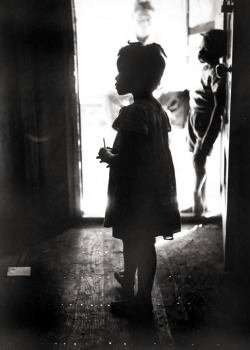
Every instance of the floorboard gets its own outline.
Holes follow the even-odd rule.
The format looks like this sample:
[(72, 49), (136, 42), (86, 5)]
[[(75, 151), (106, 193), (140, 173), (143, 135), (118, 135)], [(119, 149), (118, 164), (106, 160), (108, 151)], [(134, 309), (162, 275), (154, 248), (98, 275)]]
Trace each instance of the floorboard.
[[(36, 350), (43, 349), (116, 349), (167, 349), (180, 350), (197, 348), (206, 350), (221, 349), (244, 350), (250, 347), (249, 327), (250, 323), (249, 284), (246, 279), (223, 272), (221, 225), (198, 225), (188, 224), (183, 227), (183, 233), (177, 235), (174, 241), (165, 241), (161, 238), (157, 239), (156, 246), (158, 260), (157, 271), (152, 295), (154, 311), (154, 324), (149, 326), (136, 326), (124, 319), (115, 317), (110, 312), (110, 303), (119, 297), (119, 286), (113, 276), (114, 271), (123, 270), (123, 257), (121, 241), (113, 238), (110, 229), (104, 229), (101, 225), (95, 226), (88, 225), (74, 228), (29, 247), (25, 247), (13, 255), (9, 254), (1, 257), (0, 272), (0, 349)], [(11, 266), (31, 266), (31, 276), (7, 277), (7, 269)]]

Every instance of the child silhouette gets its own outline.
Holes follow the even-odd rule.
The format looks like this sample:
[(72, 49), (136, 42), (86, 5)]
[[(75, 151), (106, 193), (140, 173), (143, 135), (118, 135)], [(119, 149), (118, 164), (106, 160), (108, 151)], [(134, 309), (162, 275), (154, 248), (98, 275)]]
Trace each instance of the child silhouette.
[(206, 208), (205, 188), (207, 173), (206, 168), (207, 156), (211, 154), (214, 142), (217, 138), (221, 128), (222, 116), (225, 105), (226, 87), (226, 81), (225, 76), (219, 78), (216, 73), (216, 67), (219, 63), (219, 59), (226, 55), (227, 46), (226, 37), (226, 32), (218, 29), (214, 29), (202, 34), (202, 39), (198, 56), (199, 61), (202, 63), (202, 67), (200, 83), (198, 89), (192, 93), (190, 101), (191, 111), (188, 120), (188, 139), (189, 149), (193, 154), (193, 163), (195, 178), (194, 198), (193, 213), (198, 216), (202, 214)]
[[(172, 237), (174, 233), (180, 231), (180, 218), (176, 196), (175, 174), (171, 155), (168, 143), (168, 133), (171, 129), (167, 114), (153, 96), (153, 92), (159, 84), (165, 67), (164, 52), (160, 45), (154, 43), (143, 46), (141, 42), (130, 43), (119, 51), (117, 63), (118, 73), (115, 86), (119, 95), (132, 94), (134, 102), (128, 106), (122, 107), (112, 126), (117, 132), (112, 149), (104, 147), (100, 149), (97, 158), (106, 163), (110, 166), (110, 170), (108, 190), (108, 202), (105, 215), (104, 226), (113, 228), (113, 237), (123, 240), (124, 252), (124, 274), (118, 276), (122, 287), (123, 300), (111, 303), (111, 311), (114, 315), (137, 320), (147, 320), (152, 318), (153, 310), (151, 294), (156, 268), (155, 236)], [(135, 272), (138, 274), (138, 293), (134, 295)]]

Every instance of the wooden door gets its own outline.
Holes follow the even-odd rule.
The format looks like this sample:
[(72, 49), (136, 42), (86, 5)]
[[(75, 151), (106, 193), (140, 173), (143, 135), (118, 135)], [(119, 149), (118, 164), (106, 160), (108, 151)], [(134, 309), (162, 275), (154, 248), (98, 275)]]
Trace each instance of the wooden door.
[[(226, 265), (225, 253), (226, 251), (226, 230), (227, 214), (228, 192), (228, 176), (229, 154), (229, 142), (231, 113), (231, 96), (232, 80), (232, 76), (231, 72), (228, 72), (227, 77), (227, 95), (226, 106), (224, 114), (222, 130), (221, 145), (221, 172), (222, 212), (223, 233), (224, 251), (224, 260)], [(229, 1), (225, 0), (223, 4), (221, 9), (224, 14), (224, 20), (223, 26), (227, 33), (227, 55), (224, 59), (224, 64), (228, 67), (232, 67), (233, 38), (233, 22), (234, 18), (233, 7), (233, 1), (231, 0)]]
[(232, 73), (228, 78), (228, 104), (227, 113), (228, 123), (225, 124), (223, 132), (225, 145), (224, 149), (225, 159), (225, 182), (224, 186), (225, 196), (225, 210), (223, 220), (225, 263), (225, 270), (240, 273), (250, 273), (250, 180), (250, 102), (250, 40), (249, 36), (250, 26), (250, 5), (248, 0), (236, 0), (232, 1), (225, 1), (226, 10), (230, 10), (230, 6), (233, 6), (231, 15), (230, 11), (225, 13), (226, 27), (229, 33), (229, 39), (231, 44), (231, 63), (229, 55), (228, 60), (228, 64), (232, 63)]

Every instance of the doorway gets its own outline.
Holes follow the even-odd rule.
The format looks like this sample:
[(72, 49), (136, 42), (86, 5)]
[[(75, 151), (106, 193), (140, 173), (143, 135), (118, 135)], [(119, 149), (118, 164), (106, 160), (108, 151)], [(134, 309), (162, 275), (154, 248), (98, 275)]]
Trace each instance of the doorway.
[[(75, 0), (75, 4), (78, 56), (79, 92), (81, 111), (82, 176), (82, 196), (81, 209), (85, 217), (102, 217), (105, 212), (107, 193), (108, 175), (109, 171), (104, 164), (100, 164), (96, 158), (99, 148), (103, 146), (103, 139), (105, 139), (106, 145), (111, 147), (116, 133), (111, 126), (119, 111), (122, 106), (130, 103), (130, 96), (119, 97), (114, 88), (116, 72), (116, 60), (119, 49), (127, 44), (128, 40), (135, 41), (134, 23), (132, 17), (134, 0), (124, 2), (123, 0)], [(167, 54), (166, 68), (160, 89), (155, 92), (155, 98), (160, 97), (165, 91), (182, 91), (188, 88), (190, 79), (188, 73), (192, 67), (192, 58), (197, 48), (196, 33), (190, 29), (197, 26), (192, 18), (201, 18), (194, 15), (190, 9), (197, 7), (196, 1), (178, 0), (166, 2), (165, 0), (154, 0), (154, 6), (152, 32), (153, 41), (161, 44)], [(173, 126), (170, 135), (170, 145), (175, 165), (179, 207), (184, 209), (190, 206), (193, 200), (192, 185), (193, 177), (191, 155), (188, 151), (186, 143), (186, 129)], [(220, 140), (218, 139), (214, 147), (213, 156), (208, 162), (208, 170), (210, 174), (208, 182), (208, 208), (210, 212), (220, 211)], [(210, 6), (213, 10), (205, 13), (214, 14), (214, 0), (206, 0), (206, 6)], [(202, 22), (207, 23), (204, 17)], [(167, 111), (170, 117), (172, 112)]]

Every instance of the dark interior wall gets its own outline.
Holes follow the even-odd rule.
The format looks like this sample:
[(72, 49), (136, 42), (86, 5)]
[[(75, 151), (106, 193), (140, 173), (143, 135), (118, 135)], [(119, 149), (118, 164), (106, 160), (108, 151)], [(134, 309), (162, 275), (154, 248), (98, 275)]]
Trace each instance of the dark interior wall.
[(225, 265), (227, 270), (237, 270), (242, 272), (246, 271), (250, 272), (250, 168), (250, 38), (249, 34), (250, 30), (250, 5), (248, 0), (235, 1), (234, 10), (233, 54), (232, 67), (233, 67), (232, 78), (232, 94), (231, 107), (230, 130), (229, 163), (228, 186), (228, 199), (225, 254)]
[(17, 225), (26, 227), (30, 225), (34, 229), (38, 229), (64, 222), (78, 215), (79, 199), (79, 176), (77, 168), (77, 113), (74, 74), (74, 47), (71, 6), (71, 0), (1, 0), (0, 5), (0, 187), (1, 191), (0, 208), (1, 231), (5, 234)]

